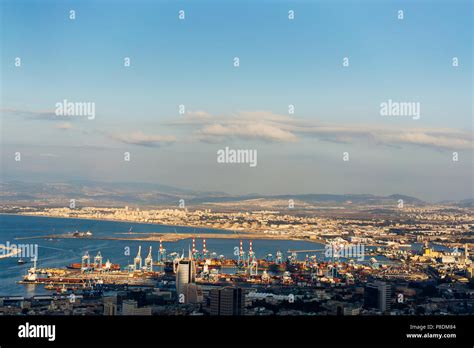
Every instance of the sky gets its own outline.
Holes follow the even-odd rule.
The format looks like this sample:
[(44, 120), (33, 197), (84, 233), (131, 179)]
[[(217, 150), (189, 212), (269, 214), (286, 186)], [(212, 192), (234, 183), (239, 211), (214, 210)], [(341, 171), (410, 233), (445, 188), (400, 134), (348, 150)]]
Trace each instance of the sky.
[[(1, 181), (16, 180), (50, 182), (77, 180), (152, 182), (201, 191), (220, 191), (236, 194), (364, 193), (386, 195), (397, 193), (413, 196), (429, 201), (459, 200), (473, 197), (473, 128), (472, 87), (473, 1), (343, 1), (188, 1), (120, 1), (0, 0), (1, 8), (1, 152)], [(225, 148), (257, 151), (258, 164), (253, 168), (245, 163), (218, 163), (216, 152)], [(64, 101), (94, 103), (96, 115), (56, 115), (56, 105)], [(381, 115), (381, 104), (389, 101), (419, 105), (419, 115)], [(125, 57), (130, 57), (130, 66), (124, 66)], [(21, 153), (21, 161), (14, 160), (16, 152)], [(130, 161), (125, 160), (124, 152), (130, 152)], [(289, 114), (289, 105), (294, 105), (294, 113)], [(75, 11), (75, 19), (70, 18), (70, 10)], [(289, 19), (289, 11), (294, 11), (294, 19)], [(458, 65), (453, 67), (453, 57), (457, 58)], [(346, 56), (350, 65), (342, 64)], [(178, 17), (183, 9), (184, 19)], [(240, 65), (234, 66), (236, 56)]]

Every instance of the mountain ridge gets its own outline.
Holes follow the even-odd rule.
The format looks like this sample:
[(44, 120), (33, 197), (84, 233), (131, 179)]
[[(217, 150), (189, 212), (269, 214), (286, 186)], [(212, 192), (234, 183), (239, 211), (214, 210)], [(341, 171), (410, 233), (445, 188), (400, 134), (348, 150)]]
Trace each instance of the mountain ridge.
[[(403, 203), (419, 206), (430, 204), (415, 197), (396, 193), (386, 196), (370, 194), (336, 194), (318, 193), (296, 194), (277, 194), (273, 195), (253, 193), (252, 194), (234, 195), (217, 191), (199, 191), (152, 183), (120, 182), (107, 182), (83, 180), (72, 180), (67, 182), (53, 182), (41, 183), (16, 181), (0, 182), (0, 197), (4, 203), (8, 202), (47, 201), (55, 202), (72, 199), (85, 202), (102, 201), (108, 204), (115, 202), (121, 204), (156, 205), (175, 205), (180, 199), (184, 199), (187, 204), (210, 204), (229, 203), (259, 199), (270, 200), (289, 200), (300, 201), (313, 205), (323, 204), (346, 205), (374, 205), (397, 204), (400, 199)], [(474, 198), (457, 201), (446, 201), (442, 204), (466, 207), (473, 207)]]

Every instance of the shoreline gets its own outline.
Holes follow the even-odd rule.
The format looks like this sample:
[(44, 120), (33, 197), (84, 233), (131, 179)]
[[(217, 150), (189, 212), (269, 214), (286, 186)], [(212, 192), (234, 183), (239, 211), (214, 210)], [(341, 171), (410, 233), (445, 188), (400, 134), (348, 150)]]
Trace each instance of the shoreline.
[[(16, 238), (16, 240), (35, 239), (40, 238), (44, 239), (51, 238), (58, 239), (62, 238), (67, 239), (108, 240), (152, 241), (159, 241), (160, 237), (163, 241), (172, 242), (188, 239), (195, 237), (200, 238), (204, 237), (207, 239), (233, 239), (256, 240), (294, 241), (309, 242), (323, 244), (327, 242), (323, 239), (319, 238), (314, 239), (306, 238), (290, 238), (283, 236), (280, 237), (256, 232), (241, 231), (237, 232), (235, 230), (204, 227), (196, 225), (170, 225), (154, 223), (138, 222), (125, 220), (86, 218), (66, 217), (44, 215), (26, 214), (0, 213), (0, 215), (22, 216), (48, 218), (75, 220), (100, 221), (105, 221), (142, 224), (154, 226), (174, 227), (195, 228), (203, 230), (208, 230), (223, 231), (224, 233), (201, 232), (197, 231), (195, 233), (183, 232), (180, 233), (172, 231), (168, 232), (139, 232), (139, 234), (143, 234), (148, 236), (135, 238), (129, 237), (76, 237), (66, 234), (51, 234), (43, 236), (36, 236)], [(120, 233), (127, 234), (125, 231)], [(153, 234), (157, 235), (156, 238)]]
[(271, 237), (260, 235), (250, 235), (252, 236), (244, 235), (245, 236), (226, 234), (209, 234), (209, 236), (205, 234), (183, 234), (165, 233), (161, 235), (160, 234), (154, 235), (147, 235), (147, 237), (140, 237), (136, 238), (132, 237), (76, 237), (67, 234), (59, 235), (53, 235), (37, 236), (14, 238), (17, 240), (40, 239), (66, 239), (89, 240), (103, 240), (126, 241), (134, 241), (157, 242), (161, 241), (164, 242), (175, 242), (183, 240), (195, 238), (204, 239), (219, 239), (252, 240), (261, 240), (284, 241), (295, 241), (308, 242), (318, 244), (324, 244), (325, 240), (315, 239), (285, 238)]
[[(10, 213), (0, 213), (0, 215), (23, 216), (35, 217), (48, 218), (65, 219), (74, 220), (102, 221), (118, 222), (127, 223), (132, 223), (136, 224), (157, 226), (172, 227), (195, 228), (212, 230), (221, 231), (226, 231), (236, 233), (235, 230), (223, 228), (207, 227), (196, 225), (172, 225), (160, 223), (140, 222), (133, 221), (129, 220), (113, 219), (109, 219), (77, 217), (50, 216), (50, 215), (21, 214)], [(245, 233), (253, 233), (251, 232), (242, 232)], [(139, 232), (142, 233), (147, 233), (145, 232)], [(170, 233), (175, 233), (174, 231)]]

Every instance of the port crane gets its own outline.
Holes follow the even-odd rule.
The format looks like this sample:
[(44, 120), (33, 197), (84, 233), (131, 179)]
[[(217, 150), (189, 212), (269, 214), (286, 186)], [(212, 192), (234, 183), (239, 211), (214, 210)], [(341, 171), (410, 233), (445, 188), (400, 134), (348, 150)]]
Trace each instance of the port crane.
[(208, 251), (206, 245), (206, 239), (203, 239), (203, 247), (202, 256), (204, 260), (207, 259), (208, 255)]
[(94, 258), (94, 268), (100, 270), (102, 269), (102, 256), (100, 251), (99, 250), (97, 254)]
[(192, 259), (196, 260), (197, 259), (199, 258), (198, 252), (196, 248), (195, 239), (196, 238), (192, 238), (192, 247), (191, 251)]
[(258, 275), (258, 262), (252, 247), (252, 241), (250, 241), (249, 251), (248, 256), (248, 261), (247, 261), (249, 273), (251, 276), (254, 275)]
[(149, 252), (146, 258), (145, 259), (145, 263), (144, 267), (146, 272), (153, 272), (153, 268), (152, 251), (152, 246), (149, 247)]
[(137, 255), (134, 259), (134, 269), (137, 270), (141, 270), (142, 266), (141, 248), (141, 244), (138, 249), (138, 251)]
[(82, 256), (81, 263), (81, 270), (83, 271), (87, 271), (90, 267), (90, 257), (88, 252), (86, 250), (86, 253)]
[(277, 251), (276, 253), (276, 257), (275, 261), (277, 265), (278, 263), (278, 265), (282, 263), (283, 261), (283, 255), (281, 251)]
[(241, 239), (240, 241), (239, 249), (238, 260), (238, 267), (241, 269), (245, 267), (245, 252), (243, 250), (243, 243)]
[(164, 263), (166, 260), (166, 250), (167, 249), (163, 248), (162, 239), (160, 239), (159, 244), (160, 242), (159, 247), (158, 260), (158, 263)]

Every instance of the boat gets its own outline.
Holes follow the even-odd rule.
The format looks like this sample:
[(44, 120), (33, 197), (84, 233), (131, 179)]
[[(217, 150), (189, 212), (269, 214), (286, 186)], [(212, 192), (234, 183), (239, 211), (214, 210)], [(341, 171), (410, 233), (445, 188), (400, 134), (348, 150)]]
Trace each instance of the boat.
[[(120, 265), (118, 264), (113, 264), (109, 263), (108, 265), (107, 263), (102, 265), (102, 268), (105, 269), (107, 268), (111, 270), (120, 270)], [(82, 265), (81, 263), (72, 263), (66, 266), (67, 269), (77, 269), (77, 270), (81, 269)], [(94, 268), (94, 264), (91, 263), (90, 267)]]
[(81, 263), (73, 263), (71, 264), (66, 266), (67, 269), (81, 269)]
[(83, 232), (79, 232), (77, 229), (76, 231), (72, 233), (73, 237), (80, 237), (78, 238), (86, 237), (90, 237), (94, 234), (90, 231)]
[(24, 281), (31, 282), (36, 282), (38, 279), (36, 265), (36, 260), (35, 258), (33, 267), (32, 267), (28, 270), (28, 274), (23, 277)]
[(282, 272), (286, 271), (286, 264), (282, 264), (273, 263), (269, 264), (267, 270), (270, 272)]
[(19, 258), (17, 262), (17, 263), (21, 265), (21, 264), (25, 264), (27, 261), (26, 262), (23, 258)]

